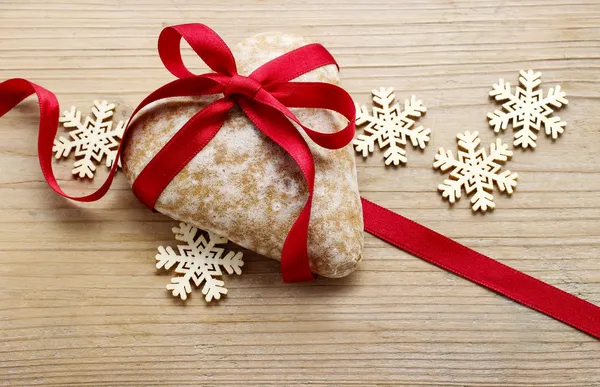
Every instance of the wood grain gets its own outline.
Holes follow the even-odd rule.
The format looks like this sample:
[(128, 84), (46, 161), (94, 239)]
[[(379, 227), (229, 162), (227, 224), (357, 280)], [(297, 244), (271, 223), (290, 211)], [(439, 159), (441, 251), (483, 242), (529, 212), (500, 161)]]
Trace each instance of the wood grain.
[[(418, 123), (432, 129), (431, 143), (424, 152), (411, 150), (407, 167), (384, 168), (380, 152), (358, 163), (363, 195), (499, 260), (600, 305), (600, 2), (593, 0), (474, 0), (288, 1), (129, 1), (1, 0), (0, 5), (0, 79), (22, 76), (57, 92), (62, 106), (87, 106), (97, 97), (116, 102), (123, 118), (150, 91), (171, 79), (156, 55), (156, 37), (164, 25), (196, 21), (210, 25), (232, 44), (251, 34), (275, 29), (300, 34), (325, 44), (341, 63), (343, 84), (358, 102), (368, 103), (371, 88), (394, 86), (400, 99), (414, 94), (425, 102), (429, 113)], [(169, 277), (153, 269), (156, 246), (173, 243), (170, 229), (176, 222), (145, 210), (132, 195), (122, 175), (104, 200), (83, 206), (63, 200), (45, 186), (36, 157), (37, 104), (32, 99), (0, 119), (0, 386), (300, 385), (553, 386), (600, 386), (600, 342), (564, 325), (445, 272), (367, 235), (365, 260), (358, 272), (343, 280), (320, 280), (311, 284), (281, 285), (277, 262), (247, 254), (244, 276), (227, 278), (230, 295), (217, 306), (205, 306), (202, 297), (193, 297), (185, 304), (173, 299), (163, 287)], [(492, 84), (502, 77), (515, 83), (520, 68), (541, 71), (544, 88), (560, 83), (571, 102), (559, 114), (568, 124), (566, 132), (555, 144), (541, 135), (536, 152), (517, 150), (508, 167), (520, 175), (518, 188), (510, 199), (498, 194), (495, 212), (473, 215), (464, 199), (450, 209), (435, 190), (443, 176), (430, 167), (438, 147), (454, 147), (456, 132), (479, 130), (484, 144), (495, 138), (486, 121), (486, 113), (499, 106), (487, 97)], [(104, 177), (101, 172), (93, 184), (72, 180), (69, 162), (56, 164), (59, 177), (70, 193), (88, 191)], [(204, 69), (188, 49), (186, 59)], [(509, 144), (513, 134), (509, 131), (499, 136)]]

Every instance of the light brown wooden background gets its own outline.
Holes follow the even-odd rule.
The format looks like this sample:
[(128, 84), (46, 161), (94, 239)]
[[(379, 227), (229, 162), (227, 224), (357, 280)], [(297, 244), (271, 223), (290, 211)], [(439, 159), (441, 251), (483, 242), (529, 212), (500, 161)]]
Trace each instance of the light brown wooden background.
[[(365, 196), (480, 251), (600, 305), (600, 2), (595, 0), (447, 1), (352, 0), (327, 3), (323, 1), (133, 1), (1, 0), (0, 5), (0, 79), (23, 76), (56, 92), (63, 107), (75, 104), (86, 110), (93, 99), (102, 98), (117, 102), (123, 117), (149, 92), (173, 78), (162, 67), (154, 47), (162, 26), (186, 22), (203, 22), (215, 28), (231, 45), (251, 34), (274, 29), (297, 33), (326, 44), (342, 66), (343, 85), (360, 103), (368, 103), (370, 89), (393, 85), (402, 99), (415, 93), (430, 109), (421, 123), (433, 128), (432, 142), (424, 152), (410, 150), (407, 168), (383, 168), (380, 153), (358, 163), (361, 190)], [(176, 222), (147, 211), (134, 199), (122, 175), (104, 200), (83, 206), (59, 198), (44, 183), (36, 157), (37, 104), (31, 99), (0, 120), (0, 386), (169, 385), (321, 385), (371, 385), (378, 384), (466, 386), (600, 386), (600, 342), (367, 236), (364, 262), (356, 273), (343, 280), (320, 280), (311, 284), (282, 285), (276, 262), (247, 254), (244, 276), (226, 279), (231, 294), (217, 306), (207, 306), (197, 294), (184, 304), (173, 299), (164, 288), (171, 277), (154, 269), (155, 247), (173, 242), (170, 229)], [(559, 113), (569, 124), (566, 133), (554, 145), (542, 135), (536, 152), (517, 151), (509, 167), (521, 175), (513, 198), (499, 196), (495, 213), (473, 216), (464, 199), (451, 210), (435, 191), (443, 176), (430, 168), (438, 146), (453, 147), (456, 132), (479, 130), (485, 143), (494, 138), (484, 116), (496, 107), (486, 94), (500, 76), (515, 84), (519, 68), (543, 71), (543, 86), (563, 85), (571, 104)], [(89, 191), (90, 184), (72, 180), (68, 161), (55, 168), (69, 192)], [(500, 136), (508, 142), (513, 134), (509, 131)]]

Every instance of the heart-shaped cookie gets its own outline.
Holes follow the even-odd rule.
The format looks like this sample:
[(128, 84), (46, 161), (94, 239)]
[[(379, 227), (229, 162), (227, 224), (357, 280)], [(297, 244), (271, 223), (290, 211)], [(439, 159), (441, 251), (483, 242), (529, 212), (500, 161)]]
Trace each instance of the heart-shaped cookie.
[[(156, 210), (175, 219), (187, 222), (201, 229), (217, 233), (244, 247), (280, 261), (282, 248), (288, 232), (306, 202), (308, 195), (306, 184), (299, 168), (288, 154), (256, 128), (238, 107), (234, 107), (220, 131), (180, 172), (163, 191), (155, 205)], [(363, 241), (363, 226), (362, 211), (356, 176), (355, 158), (351, 146), (336, 150), (327, 150), (315, 144), (301, 131), (313, 152), (316, 170), (314, 195), (309, 228), (308, 249), (311, 269), (318, 274), (328, 277), (341, 277), (351, 273), (362, 257)], [(123, 169), (131, 184), (147, 164), (179, 129), (196, 113), (217, 97), (208, 98), (178, 99), (152, 105), (134, 121), (131, 135), (122, 154)], [(264, 33), (252, 37), (233, 47), (232, 51), (237, 61), (238, 73), (247, 75), (268, 61), (308, 43), (301, 37), (286, 34)], [(346, 126), (342, 118), (329, 111), (312, 109), (295, 109), (294, 113), (307, 126), (325, 132), (335, 132)], [(337, 66), (329, 65), (314, 70), (295, 79), (301, 81), (340, 83)]]

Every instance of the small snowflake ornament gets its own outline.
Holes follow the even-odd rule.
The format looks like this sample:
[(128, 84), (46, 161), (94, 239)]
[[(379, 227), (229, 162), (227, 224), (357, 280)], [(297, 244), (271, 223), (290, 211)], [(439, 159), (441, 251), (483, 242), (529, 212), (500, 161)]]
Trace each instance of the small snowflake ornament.
[[(60, 117), (60, 121), (65, 128), (75, 128), (69, 132), (70, 139), (62, 136), (54, 140), (53, 150), (56, 159), (68, 157), (73, 149), (76, 159), (72, 173), (81, 177), (93, 178), (97, 163), (101, 162), (104, 157), (106, 167), (111, 167), (116, 160), (117, 149), (124, 132), (125, 124), (120, 120), (113, 129), (113, 123), (110, 119), (114, 114), (115, 105), (104, 101), (94, 101), (92, 112), (93, 117), (87, 116), (82, 123), (82, 113), (73, 106)], [(117, 160), (120, 168), (120, 160)]]
[(368, 111), (367, 107), (356, 105), (356, 126), (366, 125), (364, 129), (365, 134), (359, 135), (353, 142), (356, 151), (362, 153), (363, 158), (373, 153), (376, 141), (380, 149), (388, 148), (384, 154), (385, 165), (407, 163), (405, 147), (408, 138), (414, 147), (425, 148), (429, 140), (430, 129), (425, 129), (421, 126), (412, 129), (415, 122), (412, 118), (418, 118), (427, 111), (421, 100), (417, 100), (415, 96), (404, 101), (404, 110), (402, 110), (399, 103), (394, 103), (395, 97), (393, 88), (381, 88), (372, 91), (374, 105), (372, 115)]
[(457, 134), (458, 149), (458, 158), (454, 158), (452, 151), (440, 148), (435, 157), (433, 167), (444, 172), (451, 169), (450, 177), (437, 187), (441, 194), (452, 204), (461, 197), (461, 189), (468, 195), (475, 191), (471, 198), (472, 210), (485, 212), (488, 208), (493, 209), (495, 205), (492, 193), (495, 183), (499, 190), (511, 195), (517, 184), (518, 174), (507, 170), (499, 174), (502, 165), (513, 155), (506, 144), (502, 144), (500, 138), (490, 145), (488, 156), (485, 149), (478, 149), (480, 144), (479, 133), (467, 131), (463, 134)]
[(526, 72), (521, 69), (519, 80), (520, 86), (516, 86), (513, 94), (509, 83), (501, 79), (494, 85), (489, 95), (499, 101), (506, 101), (502, 106), (504, 111), (496, 110), (492, 113), (488, 113), (489, 124), (496, 133), (507, 128), (508, 124), (512, 121), (513, 129), (517, 130), (514, 135), (514, 147), (535, 148), (537, 138), (536, 134), (540, 129), (543, 122), (546, 135), (556, 140), (564, 131), (567, 122), (561, 121), (560, 117), (551, 115), (555, 110), (567, 104), (566, 93), (558, 86), (549, 89), (547, 94), (544, 98), (543, 90), (537, 89), (541, 82), (541, 73), (530, 70)]
[(164, 268), (168, 270), (176, 264), (175, 272), (184, 276), (174, 276), (166, 287), (175, 297), (179, 296), (182, 300), (186, 300), (188, 295), (192, 290), (191, 286), (192, 281), (197, 287), (204, 283), (202, 291), (207, 303), (214, 299), (219, 300), (221, 296), (227, 294), (227, 290), (224, 286), (224, 282), (213, 277), (222, 275), (221, 266), (230, 274), (234, 273), (240, 275), (243, 264), (241, 252), (234, 253), (230, 251), (223, 257), (225, 249), (216, 245), (228, 243), (227, 238), (221, 237), (208, 231), (208, 239), (195, 227), (182, 222), (179, 226), (172, 229), (176, 239), (186, 244), (177, 246), (178, 254), (170, 247), (158, 246), (156, 269)]

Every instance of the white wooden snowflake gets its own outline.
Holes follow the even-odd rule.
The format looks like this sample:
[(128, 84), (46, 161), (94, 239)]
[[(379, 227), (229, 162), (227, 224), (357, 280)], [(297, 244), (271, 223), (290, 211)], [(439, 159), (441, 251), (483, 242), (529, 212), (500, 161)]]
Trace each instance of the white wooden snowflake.
[[(62, 136), (54, 140), (53, 150), (56, 159), (68, 157), (73, 149), (76, 159), (72, 173), (81, 177), (93, 178), (97, 163), (101, 162), (105, 158), (106, 167), (112, 167), (116, 157), (119, 142), (123, 135), (125, 124), (120, 120), (113, 129), (113, 122), (109, 119), (113, 116), (115, 105), (104, 101), (94, 101), (92, 112), (93, 117), (87, 116), (82, 123), (82, 113), (73, 106), (60, 117), (60, 121), (65, 128), (75, 128), (69, 132), (70, 139)], [(120, 167), (120, 159), (118, 162)]]
[(488, 114), (489, 123), (496, 133), (507, 128), (508, 124), (512, 121), (513, 129), (518, 130), (514, 135), (514, 146), (529, 147), (536, 148), (537, 134), (543, 122), (546, 135), (555, 140), (563, 133), (566, 123), (557, 116), (550, 116), (555, 110), (567, 104), (566, 93), (558, 86), (549, 89), (548, 93), (545, 98), (542, 90), (536, 89), (540, 84), (541, 73), (530, 70), (526, 72), (521, 69), (519, 80), (521, 86), (516, 86), (514, 95), (509, 83), (501, 79), (495, 84), (489, 94), (498, 101), (506, 101), (502, 106), (505, 112), (498, 110)]
[(204, 283), (202, 291), (208, 303), (213, 299), (220, 299), (221, 295), (227, 294), (227, 290), (224, 286), (224, 282), (213, 277), (222, 275), (221, 266), (230, 274), (234, 273), (240, 275), (243, 264), (241, 252), (234, 253), (230, 250), (223, 258), (224, 248), (216, 246), (228, 242), (227, 238), (208, 232), (208, 239), (195, 227), (182, 222), (179, 226), (172, 229), (176, 239), (185, 242), (185, 245), (178, 245), (178, 254), (170, 247), (159, 246), (156, 257), (158, 270), (164, 267), (167, 271), (177, 263), (175, 272), (184, 275), (171, 278), (171, 283), (165, 287), (172, 292), (173, 296), (179, 296), (182, 300), (186, 300), (188, 295), (192, 290), (191, 286), (192, 281), (197, 287)]
[(433, 167), (445, 171), (452, 169), (449, 179), (444, 180), (443, 184), (438, 185), (438, 189), (447, 200), (452, 204), (461, 197), (461, 189), (468, 195), (475, 191), (471, 198), (472, 210), (485, 212), (488, 208), (493, 209), (495, 205), (492, 193), (495, 183), (499, 190), (510, 195), (517, 184), (518, 174), (507, 170), (499, 174), (502, 165), (513, 155), (506, 144), (502, 144), (500, 138), (490, 145), (488, 156), (485, 149), (477, 149), (480, 144), (479, 133), (467, 131), (463, 134), (458, 134), (457, 139), (459, 151), (457, 160), (453, 155), (451, 151), (440, 148), (435, 157)]
[(356, 105), (356, 125), (366, 124), (364, 130), (365, 134), (358, 135), (353, 142), (356, 152), (361, 152), (364, 158), (373, 152), (376, 141), (380, 149), (388, 148), (384, 154), (385, 165), (407, 163), (405, 147), (408, 137), (414, 147), (425, 148), (429, 140), (430, 129), (425, 129), (421, 126), (412, 129), (415, 122), (412, 118), (417, 118), (427, 111), (421, 100), (417, 100), (415, 96), (404, 101), (404, 109), (402, 111), (399, 103), (394, 103), (395, 97), (393, 88), (381, 88), (372, 91), (374, 105), (372, 114), (369, 113), (367, 107)]

